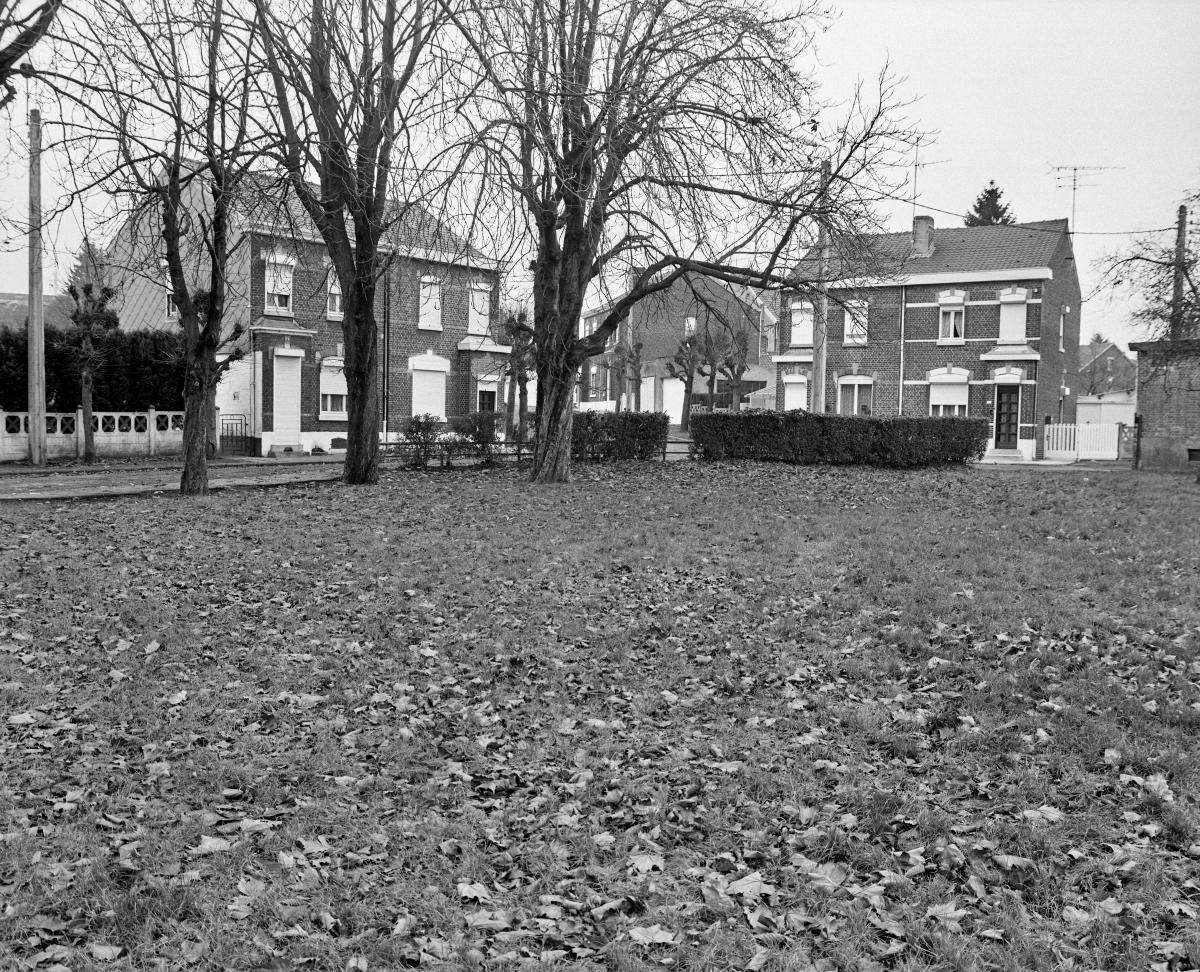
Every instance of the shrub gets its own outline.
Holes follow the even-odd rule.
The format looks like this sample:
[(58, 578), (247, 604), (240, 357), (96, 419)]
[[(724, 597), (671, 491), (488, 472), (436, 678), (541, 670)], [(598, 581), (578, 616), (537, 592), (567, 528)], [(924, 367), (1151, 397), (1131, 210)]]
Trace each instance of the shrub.
[(669, 424), (667, 415), (663, 413), (633, 412), (576, 412), (573, 419), (572, 436), (572, 454), (574, 459), (607, 460), (621, 460), (654, 459), (660, 457), (665, 449)]
[(498, 432), (503, 420), (503, 414), (493, 411), (481, 411), (451, 417), (450, 424), (454, 431), (471, 443), (484, 465), (491, 465), (495, 463), (494, 449), (498, 439)]
[(411, 465), (415, 468), (422, 469), (427, 466), (438, 440), (442, 424), (440, 418), (427, 413), (411, 417), (405, 425), (404, 434), (407, 441), (412, 447)]
[(981, 458), (986, 450), (989, 423), (977, 418), (878, 418), (816, 414), (805, 412), (746, 411), (735, 414), (693, 414), (691, 428), (694, 452), (704, 459), (733, 459), (742, 458), (799, 463), (855, 464), (898, 468), (909, 468), (945, 463), (961, 463)]

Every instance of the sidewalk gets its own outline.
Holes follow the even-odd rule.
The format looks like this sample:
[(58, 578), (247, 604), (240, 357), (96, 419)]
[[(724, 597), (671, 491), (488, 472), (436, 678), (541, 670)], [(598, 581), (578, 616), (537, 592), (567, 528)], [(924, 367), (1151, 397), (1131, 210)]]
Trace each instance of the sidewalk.
[[(0, 502), (68, 500), (178, 492), (182, 466), (177, 458), (173, 461), (112, 464), (87, 466), (33, 467), (27, 465), (7, 464), (0, 468)], [(343, 457), (339, 455), (290, 459), (223, 459), (209, 462), (209, 486), (212, 491), (239, 488), (259, 488), (313, 482), (337, 481), (341, 476)]]

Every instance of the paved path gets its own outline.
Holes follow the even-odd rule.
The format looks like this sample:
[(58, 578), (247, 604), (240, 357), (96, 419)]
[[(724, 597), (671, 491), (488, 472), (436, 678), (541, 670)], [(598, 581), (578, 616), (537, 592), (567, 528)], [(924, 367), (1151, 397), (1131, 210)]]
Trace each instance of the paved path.
[[(182, 468), (179, 464), (131, 464), (121, 467), (72, 467), (40, 469), (27, 466), (8, 470), (0, 477), (0, 502), (67, 500), (177, 492)], [(255, 488), (339, 480), (342, 470), (341, 456), (332, 462), (270, 461), (270, 465), (256, 462), (231, 462), (209, 463), (209, 486), (212, 491), (237, 488)]]

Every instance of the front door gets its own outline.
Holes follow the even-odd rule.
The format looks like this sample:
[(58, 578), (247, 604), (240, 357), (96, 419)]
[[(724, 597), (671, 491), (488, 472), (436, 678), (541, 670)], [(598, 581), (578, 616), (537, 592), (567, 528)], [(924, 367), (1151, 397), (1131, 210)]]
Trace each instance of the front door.
[(1019, 418), (1019, 401), (1020, 387), (1016, 385), (997, 385), (996, 393), (995, 448), (1000, 449), (1016, 449), (1018, 440)]

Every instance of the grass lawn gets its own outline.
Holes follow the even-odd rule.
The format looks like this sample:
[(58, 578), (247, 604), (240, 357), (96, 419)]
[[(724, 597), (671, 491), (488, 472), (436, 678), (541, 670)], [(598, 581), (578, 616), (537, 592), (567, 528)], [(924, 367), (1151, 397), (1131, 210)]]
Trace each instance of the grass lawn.
[(187, 501), (174, 497), (0, 507), (0, 965), (4, 970), (481, 968), (839, 970), (1179, 970), (1200, 968), (1200, 489), (1189, 478), (983, 469), (911, 472), (680, 463), (578, 470), (575, 484), (532, 490), (513, 472), (389, 473), (379, 487), (308, 486)]

